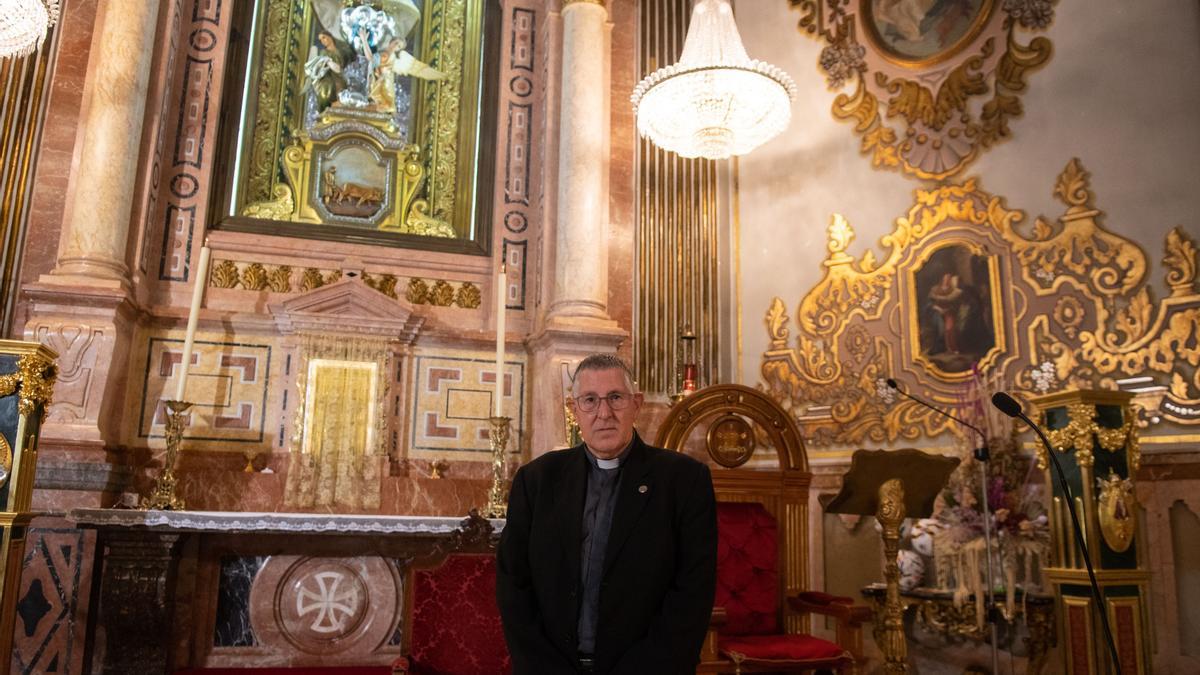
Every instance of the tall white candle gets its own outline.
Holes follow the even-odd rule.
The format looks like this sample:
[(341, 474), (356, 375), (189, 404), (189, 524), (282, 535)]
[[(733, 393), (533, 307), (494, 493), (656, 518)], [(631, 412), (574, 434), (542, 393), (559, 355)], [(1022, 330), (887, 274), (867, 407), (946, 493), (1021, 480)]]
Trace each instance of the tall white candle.
[(495, 282), (496, 292), (496, 348), (495, 365), (496, 375), (493, 410), (493, 416), (499, 417), (503, 415), (504, 369), (506, 322), (506, 266), (502, 263)]
[(195, 283), (189, 312), (179, 378), (177, 384), (174, 400), (179, 401), (184, 401), (187, 377), (192, 355), (199, 312), (207, 279), (211, 250), (206, 243), (201, 249), (200, 258), (195, 277)]

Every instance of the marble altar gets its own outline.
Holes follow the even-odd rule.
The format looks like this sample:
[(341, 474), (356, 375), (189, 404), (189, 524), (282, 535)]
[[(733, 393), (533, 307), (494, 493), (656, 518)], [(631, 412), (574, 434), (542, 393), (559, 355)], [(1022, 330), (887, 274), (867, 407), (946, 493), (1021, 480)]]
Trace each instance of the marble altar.
[(96, 664), (106, 673), (167, 672), (190, 667), (356, 666), (390, 664), (407, 655), (411, 626), (406, 619), (413, 602), (410, 592), (414, 570), (438, 567), (450, 554), (491, 554), (505, 521), (496, 519), (448, 517), (182, 511), (178, 512), (83, 508), (70, 511), (66, 517), (79, 528), (95, 530), (102, 568), (93, 591), (99, 602), (99, 617), (86, 636)]

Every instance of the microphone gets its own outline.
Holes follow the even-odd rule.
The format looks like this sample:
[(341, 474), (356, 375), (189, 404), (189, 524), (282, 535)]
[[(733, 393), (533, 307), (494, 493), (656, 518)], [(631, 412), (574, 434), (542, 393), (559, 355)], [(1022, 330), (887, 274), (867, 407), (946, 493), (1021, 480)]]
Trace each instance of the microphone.
[(1090, 553), (1082, 534), (1082, 528), (1074, 504), (1074, 499), (1064, 472), (1052, 446), (1042, 429), (1023, 413), (1021, 406), (1018, 402), (1005, 392), (996, 392), (991, 399), (993, 405), (1004, 414), (1012, 418), (1018, 418), (1025, 422), (1038, 436), (1045, 447), (1055, 469), (1060, 487), (1066, 498), (1067, 507), (1072, 521), (1075, 542), (1081, 550), (1089, 578), (1096, 611), (1099, 613), (1114, 669), (1117, 675), (1121, 675), (1120, 663), (1104, 603), (1090, 558)]
[(972, 430), (981, 437), (981, 446), (975, 450), (975, 458), (981, 461), (989, 460), (988, 451), (988, 442), (986, 434), (978, 427), (942, 409), (931, 404), (920, 398), (910, 394), (903, 390), (894, 379), (889, 378), (885, 381), (888, 387), (896, 391), (905, 397), (943, 416), (955, 421)]

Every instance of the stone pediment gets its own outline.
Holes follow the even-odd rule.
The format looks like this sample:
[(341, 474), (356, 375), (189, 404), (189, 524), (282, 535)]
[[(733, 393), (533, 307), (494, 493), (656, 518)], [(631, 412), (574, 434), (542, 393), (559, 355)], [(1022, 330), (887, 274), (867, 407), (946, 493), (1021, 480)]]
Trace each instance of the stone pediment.
[(336, 282), (271, 305), (270, 310), (281, 332), (285, 334), (304, 332), (347, 335), (367, 335), (387, 338), (406, 344), (412, 343), (426, 319), (416, 314), (402, 301), (391, 298), (371, 288), (358, 277), (345, 277)]

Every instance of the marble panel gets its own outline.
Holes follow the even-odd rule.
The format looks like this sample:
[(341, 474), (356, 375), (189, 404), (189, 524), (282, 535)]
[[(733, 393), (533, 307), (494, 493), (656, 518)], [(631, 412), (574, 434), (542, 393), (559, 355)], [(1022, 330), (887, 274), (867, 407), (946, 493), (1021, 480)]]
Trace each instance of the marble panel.
[[(389, 644), (400, 622), (404, 606), (400, 573), (391, 561), (380, 556), (328, 557), (293, 555), (275, 555), (268, 558), (254, 579), (249, 596), (249, 612), (253, 633), (258, 639), (254, 661), (259, 666), (271, 664), (296, 666), (344, 664), (349, 653), (358, 661), (388, 663), (399, 655), (399, 646)], [(209, 659), (211, 666), (226, 661), (215, 653)], [(234, 663), (243, 661), (235, 656)]]
[[(185, 397), (194, 402), (184, 440), (194, 448), (239, 450), (246, 445), (268, 448), (275, 444), (278, 431), (268, 426), (268, 420), (274, 417), (269, 407), (273, 373), (271, 360), (276, 349), (270, 340), (248, 337), (236, 338), (217, 333), (197, 333)], [(134, 442), (143, 443), (163, 438), (166, 418), (165, 399), (174, 395), (179, 375), (184, 339), (177, 331), (152, 331), (139, 337), (130, 368), (137, 369), (132, 379), (140, 380), (139, 402)]]
[(502, 60), (498, 91), (498, 135), (502, 139), (497, 158), (494, 222), (504, 225), (496, 228), (496, 244), (507, 267), (506, 307), (511, 310), (532, 310), (536, 303), (536, 291), (529, 290), (536, 273), (529, 258), (529, 241), (539, 233), (540, 210), (538, 202), (542, 189), (541, 171), (536, 170), (543, 155), (545, 110), (542, 98), (545, 85), (544, 74), (536, 66), (545, 47), (536, 39), (540, 23), (544, 23), (546, 13), (540, 4), (526, 0), (505, 2), (500, 52)]
[(76, 675), (84, 672), (84, 646), (89, 608), (89, 596), (92, 574), (91, 562), (95, 554), (95, 532), (77, 529), (70, 523), (60, 518), (41, 517), (34, 520), (27, 536), (18, 601), (10, 672), (26, 675), (37, 673), (59, 673), (65, 675)]
[[(496, 378), (494, 353), (439, 350), (435, 352), (419, 352), (413, 357), (412, 378), (413, 403), (410, 420), (409, 457), (423, 459), (451, 458), (462, 460), (490, 461), (489, 432)], [(505, 364), (503, 396), (503, 410), (512, 420), (513, 432), (509, 442), (509, 452), (522, 448), (525, 414), (525, 375), (526, 361), (524, 356), (509, 352)]]
[(250, 595), (253, 582), (269, 558), (265, 556), (225, 556), (220, 559), (220, 574), (218, 582), (216, 614), (212, 645), (218, 647), (240, 647), (255, 646), (259, 644), (250, 619)]
[(150, 271), (160, 281), (187, 283), (193, 281), (194, 259), (198, 257), (209, 200), (210, 184), (215, 155), (219, 106), (233, 3), (209, 2), (194, 2), (189, 22), (185, 20), (186, 48), (176, 56), (180, 61), (174, 85), (168, 94), (176, 98), (171, 104), (165, 143), (162, 176), (158, 186), (157, 205), (159, 212), (154, 214), (154, 226), (146, 228), (147, 241), (142, 244)]

